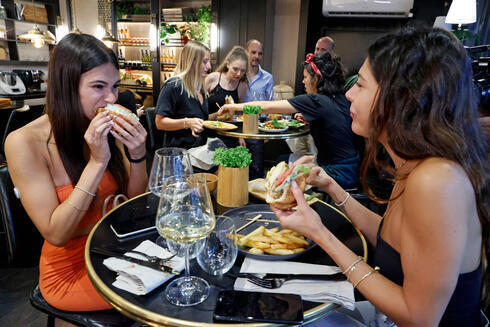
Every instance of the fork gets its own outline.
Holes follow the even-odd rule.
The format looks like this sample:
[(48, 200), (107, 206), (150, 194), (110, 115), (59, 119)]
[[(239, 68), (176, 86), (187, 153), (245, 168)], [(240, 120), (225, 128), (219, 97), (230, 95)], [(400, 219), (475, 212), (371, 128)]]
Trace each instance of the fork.
[(313, 280), (345, 280), (345, 276), (341, 273), (330, 275), (311, 275), (307, 276), (303, 275), (297, 275), (291, 274), (284, 277), (267, 277), (261, 278), (256, 276), (252, 274), (246, 273), (243, 277), (247, 278), (248, 281), (260, 287), (270, 289), (275, 289), (281, 287), (285, 282), (290, 280), (297, 279), (306, 280), (304, 279)]
[(146, 253), (135, 250), (127, 250), (121, 247), (109, 245), (105, 246), (104, 246), (103, 250), (113, 251), (114, 252), (118, 252), (123, 255), (125, 255), (128, 253), (132, 253), (144, 256), (149, 262), (154, 263), (155, 263), (161, 266), (165, 266), (165, 262), (166, 263), (174, 257), (176, 256), (176, 254), (172, 254), (171, 256), (165, 258), (161, 258), (157, 256), (153, 256), (146, 254)]

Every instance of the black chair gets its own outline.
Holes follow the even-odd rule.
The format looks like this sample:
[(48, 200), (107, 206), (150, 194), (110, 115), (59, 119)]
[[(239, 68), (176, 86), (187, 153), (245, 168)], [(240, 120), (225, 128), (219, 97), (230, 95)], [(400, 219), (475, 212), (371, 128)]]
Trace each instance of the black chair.
[(9, 174), (7, 163), (2, 163), (0, 166), (0, 198), (2, 225), (2, 246), (5, 250), (5, 254), (2, 261), (6, 262), (8, 265), (23, 266), (31, 266), (38, 263), (40, 255), (43, 239), (38, 231), (25, 211), (20, 201), (14, 192), (14, 187)]
[(48, 316), (47, 323), (47, 327), (55, 327), (55, 318), (80, 326), (101, 327), (131, 326), (136, 322), (126, 317), (114, 309), (108, 310), (85, 312), (71, 312), (59, 310), (49, 305), (43, 297), (41, 293), (38, 284), (30, 294), (30, 302), (32, 306), (38, 310), (47, 314)]
[(146, 145), (148, 156), (147, 161), (147, 165), (150, 170), (153, 158), (153, 157), (156, 150), (165, 146), (166, 144), (166, 139), (165, 132), (161, 130), (157, 129), (155, 122), (156, 115), (156, 111), (155, 107), (150, 107), (145, 110), (145, 127), (147, 130), (147, 140)]

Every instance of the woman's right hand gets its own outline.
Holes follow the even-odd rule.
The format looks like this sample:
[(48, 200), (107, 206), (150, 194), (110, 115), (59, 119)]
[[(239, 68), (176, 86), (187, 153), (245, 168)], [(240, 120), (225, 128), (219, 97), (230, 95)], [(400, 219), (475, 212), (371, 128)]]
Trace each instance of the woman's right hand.
[(197, 138), (204, 128), (203, 126), (204, 121), (202, 119), (198, 118), (186, 118), (185, 123), (186, 128), (190, 129), (193, 136)]
[(101, 163), (105, 165), (109, 162), (111, 155), (107, 136), (114, 124), (111, 116), (107, 110), (103, 112), (98, 114), (93, 118), (88, 127), (84, 135), (84, 138), (90, 150), (90, 159), (98, 163)]
[(310, 172), (306, 179), (306, 183), (317, 187), (327, 192), (328, 194), (328, 188), (335, 183), (334, 179), (325, 172), (321, 167), (309, 162), (313, 161), (315, 157), (313, 156), (304, 156), (299, 159), (293, 163), (293, 167), (300, 164), (306, 164), (310, 168)]

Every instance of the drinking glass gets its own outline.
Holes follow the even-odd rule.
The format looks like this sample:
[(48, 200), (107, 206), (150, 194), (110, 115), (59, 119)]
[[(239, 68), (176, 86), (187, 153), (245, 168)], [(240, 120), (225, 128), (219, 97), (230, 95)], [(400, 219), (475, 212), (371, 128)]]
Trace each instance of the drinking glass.
[[(149, 190), (154, 194), (159, 197), (161, 196), (162, 190), (167, 182), (169, 177), (184, 179), (193, 174), (193, 170), (189, 155), (186, 149), (173, 147), (162, 148), (155, 151), (155, 155), (153, 159), (149, 180)], [(174, 242), (168, 242), (163, 237), (159, 236), (154, 243), (164, 248), (168, 247), (169, 251), (183, 257), (185, 251), (182, 250), (184, 247)], [(178, 249), (181, 249), (179, 253)]]
[(149, 190), (154, 194), (160, 197), (161, 195), (161, 191), (168, 177), (179, 177), (183, 179), (193, 174), (193, 169), (191, 164), (190, 157), (186, 149), (171, 147), (167, 148), (162, 148), (155, 151), (155, 155), (152, 164), (149, 180)]
[(157, 212), (156, 223), (157, 230), (161, 236), (171, 241), (183, 244), (185, 245), (185, 276), (176, 279), (168, 285), (165, 294), (169, 302), (175, 305), (182, 306), (191, 306), (202, 302), (209, 296), (209, 284), (203, 279), (189, 275), (189, 248), (192, 243), (204, 239), (214, 229), (215, 223), (215, 217), (208, 189), (205, 181), (192, 175), (183, 179), (177, 176), (172, 176), (167, 178), (164, 188), (162, 188), (160, 202)]
[(238, 251), (235, 225), (233, 219), (225, 216), (217, 216), (214, 230), (209, 234), (205, 241), (203, 250), (198, 254), (197, 259), (199, 265), (206, 273), (213, 275), (222, 275), (229, 271), (233, 265), (236, 259)]

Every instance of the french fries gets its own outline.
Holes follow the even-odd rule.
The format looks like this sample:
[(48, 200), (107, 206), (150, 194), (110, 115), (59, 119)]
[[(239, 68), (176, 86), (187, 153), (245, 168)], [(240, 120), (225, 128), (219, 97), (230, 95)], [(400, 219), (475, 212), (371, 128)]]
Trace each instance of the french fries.
[(278, 227), (267, 229), (263, 226), (260, 226), (249, 234), (243, 235), (237, 234), (238, 245), (251, 248), (247, 252), (255, 254), (288, 255), (304, 251), (305, 247), (309, 245), (309, 243), (304, 236), (294, 231), (288, 229), (284, 229), (279, 231)]

